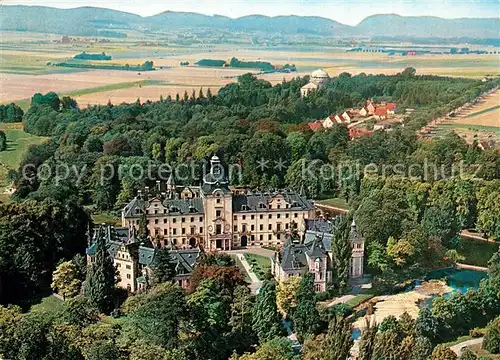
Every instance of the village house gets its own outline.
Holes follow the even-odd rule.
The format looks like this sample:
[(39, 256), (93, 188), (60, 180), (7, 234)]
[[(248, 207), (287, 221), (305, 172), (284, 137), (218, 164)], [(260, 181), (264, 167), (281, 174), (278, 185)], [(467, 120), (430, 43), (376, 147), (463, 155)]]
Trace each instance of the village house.
[[(274, 259), (272, 259), (272, 273), (279, 282), (293, 276), (301, 276), (305, 270), (314, 275), (314, 286), (316, 292), (325, 292), (332, 281), (332, 272), (336, 265), (331, 251), (332, 231), (330, 224), (327, 220), (319, 219), (317, 220), (306, 220), (306, 225), (307, 229), (304, 238), (304, 242), (293, 243), (290, 238), (281, 251), (277, 252)], [(349, 278), (358, 278), (363, 276), (364, 250), (364, 239), (357, 231), (355, 222), (353, 220), (349, 235), (349, 239), (352, 249), (351, 257), (348, 266), (348, 272)]]
[(368, 129), (354, 128), (355, 127), (349, 129), (349, 136), (351, 139), (352, 140), (357, 139), (363, 136), (369, 136), (374, 133), (372, 132), (374, 131), (366, 130)]
[[(235, 193), (230, 187), (218, 156), (212, 156), (210, 172), (204, 178), (202, 186), (176, 187), (169, 178), (166, 191), (162, 191), (160, 184), (157, 184), (157, 188), (141, 192), (125, 206), (122, 212), (122, 226), (138, 228), (140, 218), (145, 215), (149, 234), (163, 246), (175, 248), (196, 248), (202, 246), (206, 251), (219, 250), (227, 250), (250, 246), (278, 246), (284, 243), (286, 234), (294, 224), (298, 224), (298, 230), (302, 235), (305, 231), (304, 220), (315, 218), (314, 204), (300, 194), (291, 190), (278, 190), (270, 192), (255, 192), (248, 190), (242, 194), (241, 188)], [(190, 194), (183, 198), (183, 194)]]
[(316, 120), (316, 121), (308, 123), (308, 127), (313, 131), (317, 131), (319, 129), (324, 127), (324, 121), (322, 120)]
[(375, 114), (376, 106), (371, 100), (367, 100), (366, 108), (368, 112), (368, 115), (373, 115)]
[(327, 129), (331, 128), (335, 123), (336, 125), (336, 121), (334, 116), (330, 115), (323, 121), (322, 126)]
[(388, 113), (386, 108), (384, 107), (376, 107), (374, 115), (375, 119), (380, 120), (384, 120), (388, 118)]
[(363, 117), (365, 117), (369, 116), (369, 111), (366, 106), (363, 106), (359, 111), (359, 115)]

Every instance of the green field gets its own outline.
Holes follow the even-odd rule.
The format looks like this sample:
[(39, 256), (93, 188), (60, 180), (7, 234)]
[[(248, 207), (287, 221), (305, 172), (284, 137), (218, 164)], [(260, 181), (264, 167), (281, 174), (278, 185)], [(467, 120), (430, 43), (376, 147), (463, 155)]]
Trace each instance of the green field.
[(345, 200), (346, 199), (340, 198), (330, 198), (326, 199), (316, 200), (317, 203), (326, 205), (342, 209), (349, 210), (349, 206)]
[(451, 124), (440, 124), (438, 129), (440, 128), (444, 130), (447, 130), (451, 131), (455, 129), (462, 129), (476, 131), (487, 132), (491, 132), (500, 135), (500, 127), (488, 126), (477, 125), (469, 124), (459, 124), (455, 123)]
[(489, 242), (462, 237), (461, 236), (459, 245), (457, 250), (459, 254), (465, 256), (465, 260), (461, 261), (461, 262), (469, 265), (473, 265), (483, 267), (487, 267), (489, 261), (493, 255), (499, 248), (499, 244), (490, 242)]
[(36, 136), (26, 133), (22, 129), (22, 123), (18, 123), (14, 124), (0, 124), (0, 130), (2, 130), (6, 133), (7, 139), (7, 150), (0, 152), (0, 201), (6, 201), (9, 196), (3, 193), (5, 187), (10, 185), (6, 183), (6, 178), (8, 171), (12, 169), (17, 170), (18, 167), (28, 147), (31, 145), (39, 144), (46, 140), (46, 138)]
[(247, 261), (256, 275), (260, 280), (264, 280), (265, 276), (271, 269), (271, 262), (269, 258), (265, 256), (257, 255), (255, 254), (245, 253), (244, 256)]

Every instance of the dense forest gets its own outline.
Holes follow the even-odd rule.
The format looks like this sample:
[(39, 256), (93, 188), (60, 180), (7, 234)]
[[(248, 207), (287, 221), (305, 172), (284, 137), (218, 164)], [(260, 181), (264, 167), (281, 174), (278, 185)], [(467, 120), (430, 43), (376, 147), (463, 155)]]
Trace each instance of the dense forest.
[(95, 69), (114, 70), (137, 71), (151, 71), (155, 70), (153, 61), (146, 61), (142, 64), (134, 65), (124, 64), (126, 65), (108, 64), (110, 65), (102, 64), (93, 64), (71, 63), (65, 62), (52, 64), (53, 66), (75, 68)]
[(104, 52), (100, 54), (86, 53), (85, 51), (81, 53), (76, 55), (73, 57), (74, 59), (85, 60), (110, 60), (113, 58), (109, 55), (106, 55)]

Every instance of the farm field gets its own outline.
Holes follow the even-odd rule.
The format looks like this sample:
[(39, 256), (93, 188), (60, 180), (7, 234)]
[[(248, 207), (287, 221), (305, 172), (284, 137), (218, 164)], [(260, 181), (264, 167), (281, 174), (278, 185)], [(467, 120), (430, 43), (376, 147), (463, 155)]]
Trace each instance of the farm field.
[[(237, 76), (250, 71), (256, 73), (257, 69), (203, 68), (193, 66), (197, 61), (204, 58), (230, 60), (233, 56), (245, 61), (268, 61), (276, 65), (295, 64), (299, 72), (288, 74), (281, 73), (258, 75), (274, 84), (293, 77), (305, 75), (318, 68), (324, 68), (332, 77), (346, 71), (352, 73), (379, 73), (394, 74), (409, 66), (415, 67), (418, 74), (431, 74), (479, 78), (500, 75), (500, 55), (442, 55), (390, 56), (384, 53), (358, 52), (346, 52), (346, 48), (313, 46), (309, 47), (285, 46), (262, 48), (250, 44), (202, 45), (183, 46), (162, 42), (155, 46), (147, 46), (141, 41), (130, 37), (125, 40), (117, 39), (105, 43), (79, 42), (65, 44), (55, 41), (61, 39), (58, 35), (5, 32), (0, 40), (0, 103), (24, 101), (23, 106), (34, 93), (54, 91), (61, 95), (75, 96), (82, 106), (112, 102), (134, 101), (139, 98), (143, 101), (159, 99), (160, 95), (167, 96), (210, 87), (213, 93), (226, 84), (235, 81)], [(76, 61), (71, 58), (82, 51), (93, 53), (105, 52), (114, 58), (109, 61), (91, 61), (92, 64), (139, 64), (151, 59), (158, 70), (149, 72), (66, 68), (46, 65), (53, 62)], [(141, 81), (157, 82), (138, 85), (134, 84)], [(180, 67), (181, 62), (189, 62), (190, 66)]]
[(497, 89), (497, 91), (484, 97), (482, 100), (457, 113), (456, 116), (441, 121), (436, 127), (434, 131), (436, 136), (444, 132), (453, 131), (465, 139), (468, 143), (472, 143), (476, 139), (479, 141), (493, 141), (500, 142), (500, 93)]
[(9, 195), (6, 191), (6, 187), (9, 185), (6, 180), (9, 170), (14, 169), (16, 171), (27, 149), (30, 145), (39, 144), (46, 140), (44, 138), (25, 133), (22, 128), (22, 123), (17, 123), (13, 124), (0, 124), (0, 130), (2, 130), (6, 133), (7, 141), (7, 150), (0, 152), (0, 201), (8, 201)]

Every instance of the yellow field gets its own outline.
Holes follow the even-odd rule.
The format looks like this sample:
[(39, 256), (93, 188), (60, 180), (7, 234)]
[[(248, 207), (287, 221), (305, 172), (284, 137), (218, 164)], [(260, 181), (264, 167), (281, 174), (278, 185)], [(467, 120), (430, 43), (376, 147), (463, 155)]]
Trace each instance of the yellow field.
[(459, 124), (500, 127), (500, 92), (498, 91), (493, 94), (487, 96), (478, 103), (457, 114), (457, 117), (453, 119), (453, 122)]

